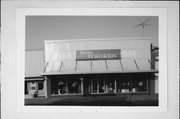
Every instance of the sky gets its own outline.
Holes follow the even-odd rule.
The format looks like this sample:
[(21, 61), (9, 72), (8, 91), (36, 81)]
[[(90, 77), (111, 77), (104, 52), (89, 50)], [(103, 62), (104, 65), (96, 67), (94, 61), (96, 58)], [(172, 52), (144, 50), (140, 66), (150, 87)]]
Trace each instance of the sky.
[(145, 23), (150, 24), (150, 25), (144, 27), (144, 37), (151, 37), (152, 39), (152, 43), (154, 46), (158, 46), (158, 17), (156, 16), (26, 16), (26, 42), (25, 47), (26, 45), (26, 50), (35, 50), (44, 49), (44, 40), (55, 40), (78, 39), (105, 38), (109, 38), (138, 37), (143, 37), (143, 30), (142, 26), (140, 26), (133, 28), (133, 26), (137, 25), (149, 19), (151, 19)]

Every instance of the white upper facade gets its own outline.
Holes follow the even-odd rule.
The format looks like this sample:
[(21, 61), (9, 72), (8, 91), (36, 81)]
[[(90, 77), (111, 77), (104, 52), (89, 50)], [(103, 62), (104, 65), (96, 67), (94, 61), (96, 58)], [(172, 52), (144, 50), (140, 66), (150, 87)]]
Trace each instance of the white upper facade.
[[(46, 67), (45, 73), (54, 73), (58, 74), (75, 73), (98, 73), (98, 72), (102, 73), (115, 72), (142, 71), (151, 70), (151, 62), (150, 64), (151, 58), (151, 39), (149, 38), (114, 38), (110, 39), (83, 39), (61, 40), (55, 40), (45, 41), (45, 63)], [(87, 54), (85, 53), (89, 53), (89, 52), (96, 57), (97, 55), (98, 59), (92, 59), (94, 58), (89, 59)], [(120, 51), (120, 59), (116, 58), (111, 58), (116, 55), (118, 50)], [(82, 53), (80, 57), (84, 57), (84, 59), (80, 60), (77, 59), (78, 52)], [(100, 56), (110, 56), (110, 58), (104, 59)], [(92, 54), (96, 52), (102, 52), (99, 54)], [(106, 53), (108, 52), (109, 54)]]

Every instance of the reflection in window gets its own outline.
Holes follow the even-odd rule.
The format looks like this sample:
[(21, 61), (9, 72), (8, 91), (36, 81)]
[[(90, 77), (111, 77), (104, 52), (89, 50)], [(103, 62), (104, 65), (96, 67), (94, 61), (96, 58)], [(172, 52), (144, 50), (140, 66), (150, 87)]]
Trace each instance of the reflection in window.
[(147, 80), (125, 80), (127, 81), (123, 80), (119, 80), (118, 82), (117, 80), (117, 92), (126, 93), (131, 93), (142, 92), (146, 92), (147, 90)]

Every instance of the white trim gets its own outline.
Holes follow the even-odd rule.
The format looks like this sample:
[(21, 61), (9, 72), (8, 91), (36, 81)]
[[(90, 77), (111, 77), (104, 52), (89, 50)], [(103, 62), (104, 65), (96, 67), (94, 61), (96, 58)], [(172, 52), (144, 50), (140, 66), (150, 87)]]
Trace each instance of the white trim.
[(116, 73), (158, 73), (158, 70), (145, 70), (139, 71), (141, 70), (134, 70), (136, 71), (132, 70), (133, 71), (130, 70), (128, 71), (102, 71), (88, 72), (48, 72), (40, 74), (43, 76), (60, 75), (72, 75), (81, 74), (79, 75), (83, 74), (81, 75), (88, 74), (101, 74)]
[(126, 41), (129, 40), (151, 40), (151, 38), (149, 37), (126, 37), (122, 38), (123, 37), (119, 38), (93, 38), (89, 39), (91, 38), (87, 39), (66, 39), (52, 40), (47, 40), (43, 41), (46, 43), (49, 42), (47, 43), (51, 42), (49, 43), (56, 42), (76, 42), (87, 41), (85, 42), (90, 41), (113, 41), (126, 40)]

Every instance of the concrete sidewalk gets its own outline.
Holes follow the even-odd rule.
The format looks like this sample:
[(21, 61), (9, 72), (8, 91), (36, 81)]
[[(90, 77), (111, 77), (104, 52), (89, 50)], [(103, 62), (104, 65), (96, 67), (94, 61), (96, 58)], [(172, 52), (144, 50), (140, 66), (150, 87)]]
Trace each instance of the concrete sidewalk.
[(80, 96), (57, 96), (49, 98), (45, 98), (29, 99), (25, 99), (25, 105), (55, 105), (72, 106), (158, 106), (158, 95), (117, 95), (113, 96), (86, 96), (88, 97)]

